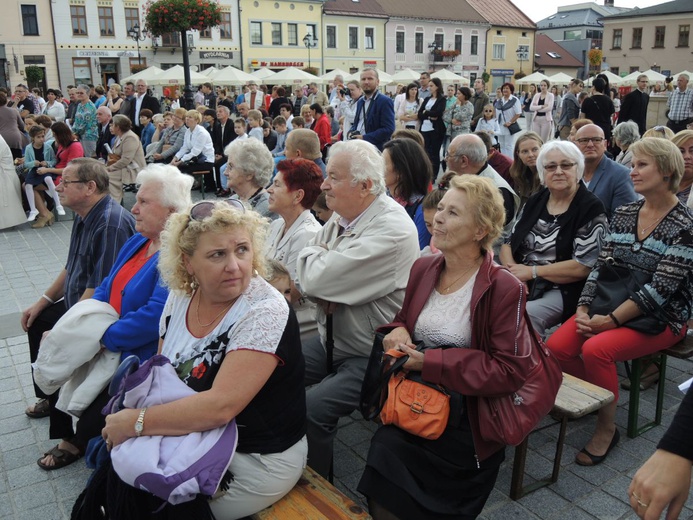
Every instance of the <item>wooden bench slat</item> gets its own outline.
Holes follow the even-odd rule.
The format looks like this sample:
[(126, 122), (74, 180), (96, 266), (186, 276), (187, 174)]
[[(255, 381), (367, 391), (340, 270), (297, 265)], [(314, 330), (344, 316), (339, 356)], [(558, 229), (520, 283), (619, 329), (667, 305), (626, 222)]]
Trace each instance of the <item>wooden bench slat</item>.
[(366, 511), (333, 486), (310, 468), (306, 468), (301, 478), (291, 492), (271, 507), (257, 513), (250, 518), (254, 520), (310, 520), (314, 519), (341, 520), (367, 520), (371, 518)]
[(554, 406), (554, 411), (565, 415), (570, 418), (579, 418), (600, 408), (613, 401), (614, 397), (613, 393), (600, 387), (579, 379), (569, 374), (563, 373), (563, 382), (558, 392)]
[(685, 338), (681, 341), (675, 345), (663, 351), (664, 354), (680, 359), (687, 359), (693, 357), (693, 337), (687, 334)]

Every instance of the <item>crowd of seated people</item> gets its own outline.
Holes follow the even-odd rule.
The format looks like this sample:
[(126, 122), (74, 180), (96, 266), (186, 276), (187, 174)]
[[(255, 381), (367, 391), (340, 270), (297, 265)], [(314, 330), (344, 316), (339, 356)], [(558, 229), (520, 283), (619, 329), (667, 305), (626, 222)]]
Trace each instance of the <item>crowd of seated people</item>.
[[(133, 127), (129, 94), (122, 101), (115, 86), (97, 100), (100, 106), (92, 114), (88, 90), (78, 85), (74, 93), (77, 108), (65, 118), (78, 123), (79, 134), (64, 122), (48, 123), (0, 102), (0, 115), (22, 134), (18, 156), (31, 220), (35, 228), (51, 225), (54, 213), (70, 209), (87, 225), (91, 208), (101, 205), (119, 234), (98, 277), (78, 279), (79, 273), (64, 272), (21, 318), (31, 338), (31, 357), (40, 367), (65, 331), (58, 318), (80, 314), (80, 298), (108, 303), (115, 311), (113, 323), (101, 333), (99, 345), (119, 358), (132, 351), (143, 363), (157, 352), (168, 358), (181, 381), (194, 392), (165, 404), (127, 408), (104, 416), (105, 390), (97, 391), (72, 430), (73, 413), (58, 401), (59, 393), (36, 390), (38, 401), (25, 412), (30, 418), (51, 417), (51, 437), (61, 440), (37, 462), (45, 470), (61, 469), (85, 455), (89, 439), (102, 436), (104, 450), (126, 449), (141, 436), (185, 436), (237, 422), (240, 441), (229, 470), (235, 477), (227, 489), (194, 504), (220, 519), (243, 518), (271, 505), (291, 490), (306, 464), (324, 476), (330, 474), (338, 421), (356, 409), (375, 331), (385, 334), (384, 344), (410, 356), (404, 368), (465, 397), (464, 415), (437, 440), (424, 440), (393, 425), (379, 428), (372, 440), (359, 488), (374, 518), (472, 518), (481, 513), (504, 459), (504, 445), (479, 438), (478, 398), (519, 389), (530, 372), (525, 360), (510, 349), (508, 337), (530, 327), (542, 335), (564, 371), (618, 394), (616, 362), (644, 356), (673, 345), (685, 335), (693, 296), (693, 214), (688, 207), (693, 176), (693, 130), (670, 133), (655, 127), (641, 137), (634, 123), (623, 121), (612, 131), (579, 115), (591, 115), (591, 101), (570, 120), (565, 139), (544, 139), (550, 119), (535, 124), (543, 133), (509, 131), (517, 115), (512, 87), (505, 85), (493, 111), (505, 119), (500, 132), (480, 130), (477, 137), (465, 121), (485, 118), (482, 98), (477, 115), (474, 90), (452, 91), (445, 175), (435, 183), (446, 129), (442, 115), (445, 98), (439, 81), (431, 80), (407, 92), (397, 107), (383, 103), (402, 126), (382, 143), (363, 138), (374, 130), (358, 102), (351, 106), (337, 81), (328, 105), (285, 96), (276, 88), (267, 100), (257, 88), (238, 98), (203, 87), (198, 110), (176, 108), (161, 115), (142, 108)], [(589, 312), (609, 258), (650, 277), (639, 292), (604, 315)], [(594, 433), (576, 457), (577, 465), (601, 464), (619, 442), (615, 402), (600, 409)], [(99, 474), (139, 504), (147, 500), (109, 460)], [(669, 316), (663, 330), (645, 334), (628, 325), (658, 306)], [(205, 185), (224, 199), (191, 204), (192, 173), (206, 167)], [(131, 214), (119, 205), (129, 184), (139, 184)], [(74, 233), (68, 265), (79, 265), (78, 245), (87, 238)], [(98, 502), (117, 518), (124, 510), (105, 495)], [(360, 94), (373, 101), (372, 77), (365, 75)], [(359, 130), (349, 138), (331, 123), (341, 120)], [(94, 119), (99, 137), (90, 153), (92, 135), (82, 127)], [(52, 91), (43, 111), (48, 116), (60, 98)], [(475, 312), (479, 304), (493, 312), (491, 323)], [(457, 348), (416, 350), (416, 343)], [(478, 346), (481, 336), (492, 343), (491, 354)], [(550, 104), (538, 93), (534, 108)], [(449, 492), (431, 494), (430, 483)], [(477, 378), (463, 377), (461, 370), (473, 370)], [(87, 152), (107, 163), (81, 158)], [(513, 318), (527, 309), (528, 321)], [(100, 493), (93, 480), (86, 491)], [(328, 365), (327, 344), (335, 348)], [(276, 116), (266, 120), (270, 103)]]

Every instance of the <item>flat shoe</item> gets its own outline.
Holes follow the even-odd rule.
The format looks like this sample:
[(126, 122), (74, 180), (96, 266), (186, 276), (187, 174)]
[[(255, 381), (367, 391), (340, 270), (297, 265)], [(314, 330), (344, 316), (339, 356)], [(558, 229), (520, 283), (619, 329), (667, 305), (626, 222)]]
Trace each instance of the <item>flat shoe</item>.
[(39, 216), (39, 212), (36, 210), (31, 210), (27, 218), (27, 222), (32, 222)]
[(66, 213), (63, 207), (61, 206), (56, 206), (56, 210), (58, 214), (58, 215), (62, 216), (66, 215)]
[(604, 454), (600, 456), (594, 455), (589, 452), (584, 448), (579, 452), (585, 455), (590, 459), (590, 463), (586, 463), (577, 458), (577, 456), (575, 460), (576, 464), (583, 466), (595, 466), (602, 463), (607, 457), (610, 452), (618, 443), (620, 439), (620, 433), (618, 429), (616, 429), (611, 442), (607, 450)]
[(35, 229), (46, 227), (45, 226), (51, 224), (48, 224), (49, 220), (48, 218), (42, 215), (39, 215), (32, 225), (30, 226)]
[(25, 414), (29, 417), (34, 419), (47, 417), (50, 414), (49, 403), (47, 399), (41, 399), (35, 403), (33, 407), (29, 407), (25, 410)]
[[(645, 376), (641, 376), (640, 383), (640, 391), (644, 391), (650, 388), (656, 384), (659, 380), (659, 371), (657, 371), (652, 373)], [(621, 382), (621, 387), (622, 389), (630, 391), (631, 387), (631, 381), (628, 377)]]
[[(37, 460), (37, 464), (43, 469), (47, 471), (51, 471), (65, 467), (75, 462), (81, 458), (83, 454), (75, 454), (67, 450), (60, 449), (57, 444), (56, 446), (44, 454), (45, 455)], [(42, 459), (49, 455), (52, 456), (54, 460), (54, 465), (50, 466), (42, 463)]]

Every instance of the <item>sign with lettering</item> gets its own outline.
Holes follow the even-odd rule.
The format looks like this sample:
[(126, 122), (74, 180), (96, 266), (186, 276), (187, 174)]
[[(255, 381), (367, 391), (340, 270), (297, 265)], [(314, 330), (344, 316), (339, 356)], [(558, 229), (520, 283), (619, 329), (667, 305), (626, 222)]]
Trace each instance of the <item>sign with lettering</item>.
[(491, 69), (491, 71), (490, 72), (492, 76), (507, 76), (512, 75), (515, 73), (514, 69)]
[(271, 62), (263, 61), (257, 61), (253, 60), (251, 63), (253, 67), (260, 66), (258, 67), (281, 68), (286, 68), (291, 67), (302, 68), (305, 66), (305, 62), (291, 61), (269, 61)]
[(133, 51), (125, 50), (77, 50), (77, 57), (83, 57), (106, 58), (114, 58), (127, 57), (125, 58), (137, 57), (137, 53)]
[(198, 56), (202, 59), (211, 59), (215, 58), (228, 59), (233, 59), (233, 53), (224, 51), (200, 51)]

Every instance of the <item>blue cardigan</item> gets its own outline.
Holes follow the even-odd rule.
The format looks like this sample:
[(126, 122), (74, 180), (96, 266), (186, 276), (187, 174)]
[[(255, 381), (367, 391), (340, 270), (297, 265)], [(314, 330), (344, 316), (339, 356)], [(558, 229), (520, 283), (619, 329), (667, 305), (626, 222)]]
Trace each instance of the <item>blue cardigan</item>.
[[(121, 360), (130, 355), (136, 355), (144, 362), (157, 352), (159, 336), (159, 320), (168, 296), (168, 289), (161, 284), (159, 272), (157, 268), (158, 252), (151, 256), (148, 260), (126, 285), (123, 291), (120, 319), (107, 329), (101, 340), (106, 349), (115, 352), (122, 352)], [(124, 244), (109, 275), (95, 290), (93, 298), (105, 302), (109, 302), (113, 279), (125, 263), (133, 257), (149, 239), (137, 233)]]
[[(38, 166), (36, 162), (35, 150), (32, 143), (30, 143), (25, 147), (24, 156), (24, 167), (28, 170)], [(48, 164), (49, 167), (54, 167), (57, 161), (54, 150), (50, 144), (45, 143), (43, 149), (44, 159)]]

